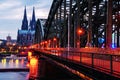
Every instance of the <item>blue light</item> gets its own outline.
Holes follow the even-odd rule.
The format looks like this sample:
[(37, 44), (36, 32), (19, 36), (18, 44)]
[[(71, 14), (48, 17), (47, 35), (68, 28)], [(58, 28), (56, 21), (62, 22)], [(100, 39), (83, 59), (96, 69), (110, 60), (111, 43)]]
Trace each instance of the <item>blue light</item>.
[(102, 43), (106, 40), (104, 38), (98, 38), (99, 43)]
[(112, 48), (116, 48), (115, 44), (113, 42), (112, 47)]

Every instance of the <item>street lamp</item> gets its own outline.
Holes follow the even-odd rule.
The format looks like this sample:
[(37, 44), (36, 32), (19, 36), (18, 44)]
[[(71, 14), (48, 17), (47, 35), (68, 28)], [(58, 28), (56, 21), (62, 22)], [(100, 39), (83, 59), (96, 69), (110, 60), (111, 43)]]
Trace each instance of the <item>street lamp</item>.
[(49, 47), (48, 46), (48, 42), (46, 40), (45, 42), (45, 48)]
[(78, 32), (79, 36), (80, 35), (83, 33), (82, 29), (79, 29)]
[(53, 46), (54, 48), (57, 47), (57, 43), (56, 45), (57, 41), (56, 43), (57, 40), (54, 36), (53, 41)]
[(51, 47), (51, 40), (48, 40), (48, 45), (50, 49)]
[(87, 42), (85, 48), (91, 47), (90, 40), (91, 34), (90, 36), (90, 31), (89, 30), (85, 30), (84, 28), (84, 30), (81, 28), (79, 28), (77, 32), (79, 39), (77, 43), (77, 48), (81, 47), (80, 46), (80, 36), (84, 34), (86, 31), (87, 35)]
[(83, 31), (80, 27), (80, 29), (78, 29), (77, 33), (79, 38), (77, 44), (77, 48), (81, 47), (80, 46), (80, 37), (83, 33)]

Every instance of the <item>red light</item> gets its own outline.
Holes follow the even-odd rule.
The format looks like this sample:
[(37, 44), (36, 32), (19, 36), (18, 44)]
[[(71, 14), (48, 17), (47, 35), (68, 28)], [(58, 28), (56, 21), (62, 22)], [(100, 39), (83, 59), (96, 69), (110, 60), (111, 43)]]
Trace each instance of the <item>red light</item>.
[(47, 44), (47, 41), (45, 41), (45, 44)]
[(51, 41), (52, 40), (49, 40), (49, 44)]
[(56, 41), (58, 39), (55, 38), (52, 40)]
[(40, 44), (42, 45), (42, 41)]
[(24, 54), (24, 52), (21, 52), (21, 54)]
[(82, 33), (82, 30), (79, 30), (79, 33)]
[(29, 69), (30, 65), (28, 62), (26, 65)]
[(79, 29), (77, 29), (77, 33), (79, 36), (84, 34), (84, 30), (81, 28)]
[(82, 30), (80, 28), (78, 31), (79, 34), (82, 34)]

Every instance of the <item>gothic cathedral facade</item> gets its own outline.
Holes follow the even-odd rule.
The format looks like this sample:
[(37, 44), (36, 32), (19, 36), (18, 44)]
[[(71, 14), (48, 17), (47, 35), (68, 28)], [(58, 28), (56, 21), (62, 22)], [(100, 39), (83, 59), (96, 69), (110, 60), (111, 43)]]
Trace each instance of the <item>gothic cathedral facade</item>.
[(32, 20), (31, 19), (29, 24), (28, 25), (27, 15), (26, 8), (25, 6), (23, 20), (22, 21), (22, 25), (20, 30), (18, 30), (17, 37), (17, 41), (18, 45), (23, 46), (29, 46), (33, 44), (34, 42), (35, 31), (36, 25), (35, 11), (35, 9), (33, 6)]

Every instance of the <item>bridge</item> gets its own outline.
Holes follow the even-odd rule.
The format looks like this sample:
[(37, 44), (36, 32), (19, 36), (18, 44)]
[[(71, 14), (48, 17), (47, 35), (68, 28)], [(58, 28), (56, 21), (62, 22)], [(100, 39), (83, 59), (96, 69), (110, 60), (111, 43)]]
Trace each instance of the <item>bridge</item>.
[(86, 80), (119, 80), (120, 76), (120, 24), (120, 1), (118, 0), (53, 0), (53, 2), (49, 13), (48, 18), (44, 26), (40, 25), (38, 27), (35, 33), (35, 39), (34, 43), (36, 43), (28, 48), (33, 49), (34, 54), (39, 55), (40, 55), (48, 61), (55, 64), (60, 67), (61, 67), (65, 70), (69, 71), (70, 73), (75, 75)]

